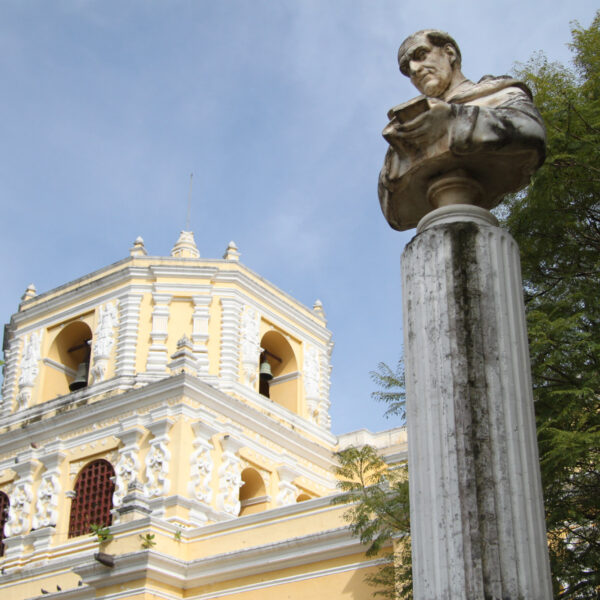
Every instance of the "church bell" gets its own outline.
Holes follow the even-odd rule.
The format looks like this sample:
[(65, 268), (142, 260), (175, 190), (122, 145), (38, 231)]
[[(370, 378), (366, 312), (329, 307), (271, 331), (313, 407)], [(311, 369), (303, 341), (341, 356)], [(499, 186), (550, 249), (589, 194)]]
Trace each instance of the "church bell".
[(259, 375), (261, 380), (268, 381), (273, 379), (270, 363), (265, 359), (260, 365)]
[(88, 384), (88, 376), (89, 362), (81, 362), (78, 366), (76, 374), (74, 379), (69, 385), (70, 391), (75, 391), (82, 388), (86, 387)]

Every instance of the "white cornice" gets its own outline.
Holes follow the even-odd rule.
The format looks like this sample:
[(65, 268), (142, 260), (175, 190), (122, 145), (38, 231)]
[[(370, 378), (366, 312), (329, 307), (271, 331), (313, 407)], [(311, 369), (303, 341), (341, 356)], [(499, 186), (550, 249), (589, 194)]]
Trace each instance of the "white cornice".
[[(154, 282), (158, 276), (165, 277), (188, 277), (210, 279), (211, 283), (234, 283), (256, 296), (266, 298), (266, 302), (271, 304), (291, 319), (300, 323), (316, 337), (326, 344), (331, 339), (331, 334), (324, 325), (309, 317), (310, 309), (288, 294), (241, 263), (236, 263), (235, 269), (220, 269), (219, 267), (232, 264), (225, 259), (184, 259), (172, 257), (128, 257), (103, 268), (39, 295), (20, 304), (20, 311), (13, 315), (13, 322), (18, 325), (31, 319), (35, 320), (47, 312), (59, 310), (61, 307), (94, 294), (94, 298), (83, 305), (79, 304), (76, 308), (75, 314), (84, 312), (83, 306), (94, 305), (120, 294), (112, 294), (102, 299), (95, 297), (98, 292), (135, 278), (148, 280)], [(224, 293), (229, 288), (222, 288), (220, 293)], [(41, 322), (36, 322), (35, 327), (41, 326)], [(183, 288), (175, 284), (178, 290)], [(159, 264), (151, 264), (155, 260)]]
[(232, 391), (260, 408), (262, 412), (267, 412), (275, 415), (284, 421), (291, 424), (293, 428), (313, 436), (320, 440), (325, 444), (333, 446), (337, 444), (337, 437), (327, 430), (297, 415), (287, 408), (262, 395), (245, 385), (236, 381), (232, 386)]
[[(292, 568), (359, 553), (365, 551), (365, 546), (345, 527), (254, 547), (211, 556), (188, 562), (180, 560), (153, 550), (148, 550), (115, 556), (115, 564), (107, 578), (107, 570), (96, 562), (77, 567), (73, 570), (97, 590), (110, 586), (138, 579), (149, 578), (177, 588), (190, 589), (204, 585)], [(361, 567), (360, 562), (354, 568)]]
[[(7, 454), (28, 446), (32, 442), (61, 436), (80, 429), (88, 428), (91, 424), (113, 419), (120, 414), (142, 409), (177, 395), (185, 396), (200, 403), (207, 409), (230, 419), (234, 428), (243, 426), (269, 439), (292, 454), (328, 470), (334, 465), (329, 449), (308, 440), (299, 433), (287, 427), (240, 400), (234, 398), (188, 374), (182, 373), (144, 386), (106, 397), (94, 402), (86, 403), (91, 399), (83, 395), (86, 389), (44, 404), (36, 406), (11, 416), (19, 415), (21, 421), (29, 420), (28, 424), (0, 435), (0, 455)], [(100, 437), (119, 434), (119, 423), (65, 441), (65, 448), (73, 447), (82, 443), (82, 438)], [(185, 405), (169, 408), (173, 413), (184, 412), (192, 418), (206, 415), (206, 411), (199, 411)], [(213, 418), (212, 426), (222, 431), (232, 427), (218, 422)], [(261, 449), (263, 453), (266, 449), (249, 439), (244, 439), (246, 445)], [(43, 418), (45, 412), (60, 409), (59, 414)]]
[[(127, 294), (141, 294), (148, 293), (151, 289), (151, 283), (146, 284), (126, 285), (97, 296), (95, 295), (88, 301), (72, 305), (80, 290), (76, 290), (71, 297), (70, 293), (54, 298), (44, 303), (28, 309), (32, 312), (14, 314), (15, 323), (19, 328), (19, 335), (27, 333), (38, 328), (45, 327), (68, 320), (89, 312), (103, 303), (120, 298)], [(19, 322), (35, 318), (52, 311), (52, 316), (35, 321), (27, 325), (20, 327)], [(53, 312), (65, 305), (71, 305), (67, 310), (56, 313)], [(110, 287), (119, 281), (114, 281), (110, 284), (102, 287)], [(81, 296), (87, 295), (88, 292), (81, 291)], [(123, 282), (128, 279), (124, 276)]]
[[(323, 344), (324, 349), (331, 339), (332, 335), (328, 329), (307, 316), (305, 311), (310, 312), (308, 308), (273, 286), (279, 292), (291, 300), (287, 303), (266, 287), (262, 287), (247, 274), (240, 271), (220, 271), (215, 278), (213, 291), (214, 295), (232, 295), (234, 289), (217, 285), (224, 282), (237, 284), (241, 290), (251, 294), (255, 297), (264, 298), (264, 303), (258, 303), (256, 300), (249, 302), (250, 298), (242, 296), (246, 301), (266, 316), (273, 322), (284, 329), (292, 329), (297, 337), (302, 340), (307, 340), (306, 334), (293, 323), (299, 323)], [(288, 318), (285, 322), (280, 316), (268, 307), (272, 306)], [(311, 340), (314, 344), (317, 340)]]
[[(89, 305), (93, 306), (98, 303), (122, 294), (122, 290), (111, 293), (103, 299), (98, 297), (97, 294), (120, 283), (124, 283), (135, 278), (149, 278), (150, 273), (147, 268), (129, 265), (115, 272), (106, 275), (98, 279), (93, 279), (94, 275), (100, 271), (84, 277), (54, 289), (31, 300), (30, 303), (37, 302), (27, 309), (26, 303), (21, 311), (13, 315), (14, 322), (18, 324), (29, 319), (35, 319), (47, 312), (57, 310), (66, 305), (73, 304), (76, 300), (85, 298), (92, 294), (93, 298), (85, 304), (78, 304), (75, 310), (79, 313), (86, 311), (78, 307)], [(44, 300), (44, 296), (52, 296), (64, 288), (68, 288), (79, 281), (83, 282), (78, 286), (61, 294)], [(121, 263), (116, 263), (105, 269), (109, 269)], [(130, 258), (120, 262), (124, 263), (134, 259)]]
[[(206, 279), (212, 279), (218, 271), (218, 267), (214, 266), (209, 267), (207, 266), (195, 265), (167, 264), (154, 264), (149, 266), (150, 271), (154, 274), (155, 278), (162, 277), (180, 277)], [(177, 258), (175, 259), (178, 263), (182, 259)], [(168, 286), (178, 284), (164, 284)]]

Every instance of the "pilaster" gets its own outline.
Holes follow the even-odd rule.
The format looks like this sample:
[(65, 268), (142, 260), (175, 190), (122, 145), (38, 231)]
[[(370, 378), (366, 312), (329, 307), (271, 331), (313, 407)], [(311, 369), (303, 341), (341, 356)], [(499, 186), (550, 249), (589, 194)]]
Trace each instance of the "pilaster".
[(23, 341), (21, 337), (13, 337), (9, 343), (8, 349), (5, 352), (4, 378), (2, 386), (2, 410), (0, 414), (6, 416), (12, 412), (16, 394), (15, 391), (17, 380), (17, 369)]
[[(188, 487), (188, 494), (202, 505), (210, 506), (213, 498), (213, 472), (214, 468), (213, 453), (214, 446), (211, 439), (219, 431), (201, 420), (192, 424), (195, 438), (193, 444), (194, 450), (190, 458), (190, 477)], [(198, 506), (190, 510), (190, 519), (199, 524), (203, 524), (208, 520), (207, 511)]]
[(119, 312), (119, 323), (116, 362), (116, 375), (132, 377), (136, 374), (136, 354), (138, 337), (140, 310), (140, 306), (142, 298), (142, 294), (134, 293), (131, 292), (119, 298), (118, 306)]
[(201, 377), (209, 374), (209, 362), (208, 349), (209, 331), (210, 305), (213, 298), (209, 295), (196, 295), (192, 297), (194, 308), (192, 319), (192, 334), (193, 352), (197, 360), (198, 375)]
[(123, 503), (123, 499), (128, 492), (130, 485), (139, 483), (140, 464), (139, 457), (140, 448), (139, 443), (147, 431), (143, 426), (141, 417), (136, 415), (125, 419), (121, 422), (121, 431), (116, 435), (122, 444), (122, 446), (119, 450), (119, 455), (118, 460), (115, 466), (115, 487), (113, 495), (113, 507), (118, 508)]
[(170, 486), (170, 481), (168, 477), (171, 454), (168, 448), (169, 441), (169, 437), (168, 433), (175, 421), (173, 417), (167, 416), (166, 411), (160, 411), (161, 414), (155, 413), (151, 413), (151, 423), (147, 425), (147, 428), (154, 437), (150, 441), (150, 448), (145, 460), (145, 468), (146, 481), (144, 488), (144, 492), (147, 498), (164, 496), (169, 492)]
[(305, 343), (304, 350), (303, 378), (305, 395), (306, 413), (307, 418), (318, 425), (321, 399), (321, 364), (319, 352), (315, 346)]
[(298, 495), (298, 488), (293, 483), (294, 479), (300, 476), (300, 473), (294, 468), (287, 465), (281, 465), (277, 470), (279, 478), (278, 491), (276, 502), (277, 506), (291, 505), (295, 503)]
[(168, 322), (172, 295), (163, 293), (154, 292), (152, 295), (154, 305), (152, 315), (152, 330), (150, 334), (151, 340), (146, 366), (146, 371), (151, 374), (166, 375), (168, 358), (166, 342), (168, 333)]
[(233, 516), (238, 516), (240, 511), (239, 490), (242, 485), (241, 472), (241, 461), (239, 455), (239, 451), (242, 446), (242, 442), (229, 435), (225, 435), (220, 441), (222, 450), (221, 463), (218, 473), (219, 477), (219, 483), (217, 499), (217, 508)]
[(62, 442), (56, 441), (49, 444), (45, 447), (46, 454), (38, 458), (45, 469), (37, 493), (36, 509), (33, 519), (33, 528), (36, 530), (43, 528), (54, 528), (58, 520), (58, 512), (59, 498), (61, 491), (61, 466), (67, 454), (62, 449)]
[(23, 350), (20, 360), (19, 367), (18, 391), (16, 399), (17, 410), (23, 409), (29, 407), (31, 403), (32, 391), (35, 385), (37, 377), (39, 373), (39, 364), (41, 357), (41, 331), (35, 331), (26, 336), (24, 341)]
[(244, 383), (256, 391), (259, 366), (260, 352), (260, 318), (258, 312), (250, 306), (246, 306), (242, 314), (241, 325), (241, 349)]
[(5, 527), (5, 533), (6, 537), (21, 536), (27, 534), (31, 528), (33, 496), (34, 475), (40, 466), (40, 462), (36, 458), (36, 453), (32, 450), (27, 450), (17, 456), (16, 463), (10, 467), (16, 472), (16, 477), (12, 491), (9, 496), (10, 503), (8, 517)]
[(92, 349), (92, 356), (93, 362), (90, 371), (90, 380), (91, 384), (99, 382), (105, 379), (106, 371), (115, 340), (114, 330), (117, 323), (117, 308), (114, 302), (110, 302), (98, 308), (98, 324), (93, 338)]
[(219, 383), (222, 390), (227, 391), (231, 389), (233, 383), (238, 381), (239, 377), (240, 349), (240, 320), (242, 305), (239, 299), (234, 297), (221, 297), (221, 342)]

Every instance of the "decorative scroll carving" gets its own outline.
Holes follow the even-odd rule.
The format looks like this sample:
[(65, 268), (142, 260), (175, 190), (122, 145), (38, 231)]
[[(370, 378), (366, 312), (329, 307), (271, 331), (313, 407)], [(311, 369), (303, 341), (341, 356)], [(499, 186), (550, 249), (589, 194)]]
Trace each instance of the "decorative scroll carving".
[(5, 536), (9, 537), (23, 534), (28, 532), (30, 527), (30, 520), (31, 506), (33, 497), (32, 492), (32, 486), (30, 481), (17, 482), (10, 497), (10, 503), (7, 523), (5, 525)]
[(111, 302), (99, 308), (98, 325), (94, 336), (93, 347), (93, 356), (94, 362), (90, 370), (91, 383), (95, 383), (103, 380), (105, 376), (107, 366), (114, 343), (114, 329), (117, 324), (117, 309), (115, 303)]
[(304, 369), (303, 376), (308, 417), (313, 422), (318, 422), (318, 415), (320, 399), (320, 368), (319, 351), (313, 346), (307, 344), (304, 351)]
[(239, 515), (240, 510), (239, 491), (243, 483), (241, 477), (241, 462), (239, 457), (236, 453), (242, 445), (228, 435), (220, 441), (223, 449), (222, 462), (218, 472), (219, 478), (219, 491), (217, 499), (217, 506), (221, 510), (235, 516)]
[(31, 399), (31, 392), (37, 376), (39, 372), (39, 363), (41, 356), (40, 350), (41, 342), (41, 336), (40, 332), (32, 332), (25, 340), (23, 352), (20, 365), (21, 366), (20, 375), (18, 380), (19, 390), (17, 397), (17, 408), (20, 409), (26, 408), (29, 404)]
[(18, 337), (14, 337), (8, 342), (8, 347), (4, 353), (5, 363), (3, 369), (4, 379), (2, 385), (2, 391), (1, 395), (4, 403), (3, 410), (4, 414), (8, 414), (13, 409), (13, 399), (15, 392), (15, 385), (17, 382), (16, 374), (17, 376), (18, 359), (23, 339)]
[(320, 369), (321, 373), (320, 390), (320, 398), (318, 410), (318, 425), (327, 429), (331, 429), (331, 419), (329, 411), (330, 403), (329, 399), (331, 366), (331, 354), (333, 347), (333, 343), (330, 342), (327, 348), (327, 352), (320, 352)]
[(58, 474), (54, 472), (49, 472), (44, 475), (38, 491), (36, 506), (36, 511), (33, 520), (33, 528), (37, 529), (50, 526), (55, 526), (58, 518), (58, 497), (61, 489)]
[(191, 479), (189, 483), (189, 492), (195, 498), (207, 504), (211, 502), (213, 493), (211, 483), (214, 463), (211, 454), (212, 444), (205, 440), (200, 439), (193, 442), (196, 448), (191, 457)]
[(145, 460), (145, 468), (146, 481), (144, 488), (144, 494), (149, 498), (166, 495), (169, 491), (170, 487), (170, 482), (168, 478), (169, 466), (171, 455), (167, 446), (169, 442), (168, 432), (174, 421), (171, 417), (166, 417), (155, 421), (146, 427), (155, 436), (151, 441), (151, 446)]
[(137, 481), (137, 475), (140, 468), (140, 464), (137, 456), (138, 448), (125, 449), (121, 452), (115, 468), (116, 479), (115, 480), (115, 490), (113, 494), (113, 505), (115, 508), (121, 506), (124, 497), (128, 492), (129, 485)]
[(241, 340), (242, 362), (244, 373), (244, 383), (251, 387), (255, 387), (258, 372), (260, 353), (260, 324), (258, 312), (254, 308), (247, 306), (242, 315), (241, 326)]
[(146, 458), (146, 477), (147, 481), (144, 487), (144, 493), (149, 498), (166, 494), (169, 491), (170, 483), (167, 477), (169, 470), (169, 463), (171, 456), (164, 442), (160, 441), (156, 442), (153, 440), (152, 446)]
[(298, 476), (297, 472), (286, 465), (284, 465), (278, 468), (279, 479), (278, 492), (276, 499), (277, 506), (282, 506), (292, 504), (294, 504), (298, 495), (298, 488), (291, 482)]

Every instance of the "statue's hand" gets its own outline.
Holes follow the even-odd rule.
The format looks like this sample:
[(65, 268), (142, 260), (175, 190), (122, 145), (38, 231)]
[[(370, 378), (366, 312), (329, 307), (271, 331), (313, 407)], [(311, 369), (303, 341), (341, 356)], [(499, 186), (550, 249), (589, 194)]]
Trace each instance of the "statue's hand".
[(401, 124), (396, 118), (392, 119), (383, 131), (383, 136), (397, 151), (412, 152), (435, 142), (447, 132), (454, 113), (451, 105), (441, 100), (428, 98), (430, 108), (413, 119)]

